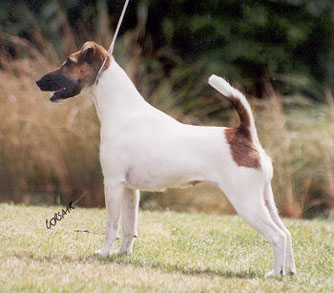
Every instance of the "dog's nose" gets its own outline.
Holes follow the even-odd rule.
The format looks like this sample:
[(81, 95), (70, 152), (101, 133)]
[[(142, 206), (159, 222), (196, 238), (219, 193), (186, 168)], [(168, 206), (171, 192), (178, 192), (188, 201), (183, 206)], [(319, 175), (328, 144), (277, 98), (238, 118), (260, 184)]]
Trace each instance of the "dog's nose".
[(40, 88), (41, 86), (41, 79), (40, 79), (36, 81), (37, 86)]

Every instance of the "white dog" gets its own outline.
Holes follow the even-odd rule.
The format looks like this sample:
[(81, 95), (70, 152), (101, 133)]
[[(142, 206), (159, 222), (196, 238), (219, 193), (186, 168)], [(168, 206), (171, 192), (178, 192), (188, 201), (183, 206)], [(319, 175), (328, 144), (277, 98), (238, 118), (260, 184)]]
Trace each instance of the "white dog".
[[(275, 206), (271, 185), (271, 179), (273, 174), (271, 160), (260, 145), (251, 109), (245, 97), (222, 78), (214, 75), (209, 78), (209, 84), (230, 100), (240, 117), (240, 125), (235, 128), (213, 127), (202, 127), (182, 124), (166, 114), (155, 108), (145, 101), (125, 72), (108, 53), (105, 49), (93, 42), (86, 42), (78, 52), (74, 53), (56, 70), (42, 77), (37, 83), (42, 91), (56, 91), (51, 98), (52, 102), (78, 95), (84, 87), (92, 95), (101, 124), (100, 159), (104, 176), (106, 211), (106, 234), (103, 248), (97, 252), (104, 257), (109, 255), (118, 236), (119, 219), (122, 210), (123, 239), (118, 253), (130, 254), (137, 234), (136, 227), (139, 198), (139, 190), (158, 191), (166, 188), (183, 186), (203, 181), (211, 182), (223, 190), (239, 215), (266, 238), (273, 247), (275, 259), (274, 269), (267, 275), (274, 276), (288, 274), (296, 274), (290, 234), (280, 219)], [(97, 85), (93, 85), (99, 69), (102, 65), (104, 58), (108, 58)]]

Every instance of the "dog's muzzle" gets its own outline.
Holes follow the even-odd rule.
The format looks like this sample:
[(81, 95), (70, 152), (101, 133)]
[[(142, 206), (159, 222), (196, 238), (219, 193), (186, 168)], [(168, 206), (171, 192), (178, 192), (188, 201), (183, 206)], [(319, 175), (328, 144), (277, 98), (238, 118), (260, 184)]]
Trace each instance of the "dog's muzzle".
[(55, 102), (62, 99), (66, 99), (70, 97), (74, 96), (80, 93), (81, 89), (78, 83), (67, 79), (63, 77), (58, 75), (54, 77), (54, 74), (47, 74), (40, 79), (36, 81), (37, 86), (43, 91), (54, 91), (54, 93), (50, 99), (53, 102)]

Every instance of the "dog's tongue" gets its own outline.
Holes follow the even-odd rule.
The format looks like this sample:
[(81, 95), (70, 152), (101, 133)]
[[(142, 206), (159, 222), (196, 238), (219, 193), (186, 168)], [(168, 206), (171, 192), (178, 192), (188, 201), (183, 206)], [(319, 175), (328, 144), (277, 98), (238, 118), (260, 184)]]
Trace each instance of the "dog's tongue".
[(53, 94), (50, 99), (51, 102), (58, 102), (67, 99), (76, 95), (80, 93), (81, 91), (81, 89), (79, 85), (74, 85), (76, 86), (71, 86), (65, 87), (53, 93)]
[(59, 90), (55, 92), (54, 92), (50, 99), (51, 102), (58, 102), (63, 99), (67, 97), (67, 93), (66, 88), (64, 88)]

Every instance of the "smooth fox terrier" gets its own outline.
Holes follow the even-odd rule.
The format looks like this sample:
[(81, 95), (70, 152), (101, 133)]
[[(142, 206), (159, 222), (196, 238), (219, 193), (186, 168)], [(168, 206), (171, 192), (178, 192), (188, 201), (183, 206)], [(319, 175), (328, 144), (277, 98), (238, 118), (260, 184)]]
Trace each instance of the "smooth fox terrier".
[[(196, 182), (206, 181), (215, 184), (224, 192), (239, 215), (251, 226), (263, 235), (273, 247), (275, 259), (274, 268), (267, 276), (295, 274), (295, 267), (290, 234), (280, 219), (275, 204), (271, 184), (273, 173), (271, 160), (260, 145), (251, 108), (244, 95), (219, 76), (213, 75), (209, 78), (209, 84), (230, 101), (240, 117), (240, 125), (234, 128), (194, 126), (181, 123), (147, 103), (125, 72), (103, 47), (93, 42), (86, 42), (80, 50), (70, 55), (64, 63), (54, 71), (43, 76), (37, 83), (41, 91), (55, 91), (50, 100), (54, 102), (78, 95), (84, 88), (93, 98), (101, 126), (100, 160), (104, 176), (106, 211), (106, 234), (103, 247), (96, 252), (102, 256), (107, 256), (111, 253), (114, 242), (118, 239), (118, 231), (120, 215), (122, 210), (122, 223), (123, 237), (120, 249), (115, 253), (130, 254), (137, 234), (137, 220), (139, 200), (139, 190), (159, 191), (164, 189), (190, 185)], [(95, 85), (96, 76), (105, 58), (107, 58), (101, 75)]]

